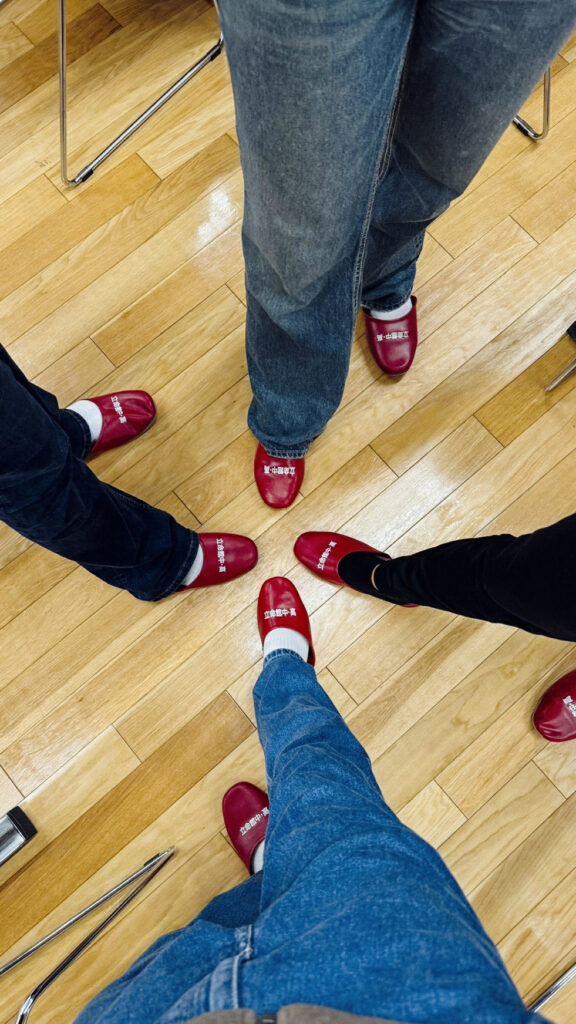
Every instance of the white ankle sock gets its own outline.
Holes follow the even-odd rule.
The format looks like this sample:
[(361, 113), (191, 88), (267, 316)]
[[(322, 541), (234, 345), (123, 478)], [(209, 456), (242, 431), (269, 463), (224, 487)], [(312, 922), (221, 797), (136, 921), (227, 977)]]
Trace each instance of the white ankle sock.
[(395, 320), (405, 316), (409, 313), (412, 307), (412, 299), (410, 298), (397, 309), (386, 311), (376, 311), (370, 310), (369, 315), (373, 318), (380, 320), (387, 321)]
[(251, 869), (253, 874), (261, 870), (263, 866), (264, 856), (265, 840), (262, 840), (255, 849), (252, 855), (251, 862)]
[(75, 412), (81, 416), (87, 423), (89, 428), (92, 442), (94, 443), (99, 439), (102, 428), (103, 420), (101, 411), (97, 405), (89, 400), (80, 400), (66, 407), (66, 408)]
[(185, 577), (179, 586), (186, 586), (194, 582), (199, 575), (203, 567), (204, 561), (204, 553), (200, 541), (197, 553), (191, 567)]
[(281, 627), (272, 629), (266, 636), (263, 645), (264, 658), (273, 651), (280, 649), (287, 649), (293, 651), (306, 661), (309, 653), (309, 644), (305, 637), (298, 631)]

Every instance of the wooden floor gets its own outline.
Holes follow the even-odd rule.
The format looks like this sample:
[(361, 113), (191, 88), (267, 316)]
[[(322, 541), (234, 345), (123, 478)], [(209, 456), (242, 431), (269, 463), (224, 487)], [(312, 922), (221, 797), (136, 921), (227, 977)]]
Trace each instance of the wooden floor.
[[(132, 908), (33, 1010), (32, 1021), (67, 1024), (85, 1002), (162, 932), (186, 922), (211, 896), (243, 878), (243, 871), (221, 830), (220, 797), (240, 777), (265, 782), (250, 696), (261, 662), (254, 615), (258, 588), (268, 575), (289, 574), (312, 613), (321, 681), (368, 750), (389, 800), (401, 817), (438, 847), (473, 902), (528, 1001), (576, 960), (575, 882), (576, 744), (548, 745), (531, 727), (530, 714), (546, 686), (576, 664), (572, 645), (423, 608), (408, 610), (335, 589), (297, 567), (291, 545), (302, 529), (338, 528), (399, 554), (475, 533), (528, 531), (574, 511), (576, 459), (576, 376), (548, 397), (542, 386), (575, 352), (562, 331), (576, 316), (576, 37), (554, 64), (552, 131), (536, 146), (511, 127), (463, 199), (432, 227), (420, 264), (418, 288), (422, 345), (408, 378), (392, 383), (376, 372), (360, 327), (343, 405), (308, 460), (303, 492), (289, 512), (270, 511), (258, 498), (251, 472), (254, 442), (244, 426), (249, 393), (243, 349), (244, 300), (240, 231), (242, 185), (226, 61), (219, 58), (78, 190), (64, 190), (58, 174), (55, 8), (48, 0), (10, 0), (0, 11), (0, 338), (30, 377), (56, 392), (62, 401), (127, 386), (148, 388), (158, 401), (159, 421), (144, 438), (93, 463), (98, 475), (170, 511), (191, 528), (238, 530), (257, 538), (261, 561), (250, 575), (231, 585), (147, 606), (0, 526), (0, 814), (21, 803), (38, 827), (38, 836), (0, 870), (0, 960), (6, 960), (160, 850), (174, 844), (179, 852)], [(70, 105), (73, 171), (216, 40), (218, 24), (208, 0), (70, 0)], [(0, 982), (0, 1024), (11, 1021), (25, 995), (84, 932), (81, 926)], [(574, 1022), (575, 983), (547, 1007), (556, 1024)], [(525, 109), (538, 123), (542, 96), (537, 92)]]

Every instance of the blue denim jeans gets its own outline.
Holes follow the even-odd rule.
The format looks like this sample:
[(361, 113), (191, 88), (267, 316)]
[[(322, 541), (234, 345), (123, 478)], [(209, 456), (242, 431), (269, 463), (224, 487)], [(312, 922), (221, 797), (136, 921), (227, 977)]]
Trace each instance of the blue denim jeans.
[(299, 457), (322, 431), (342, 399), (358, 305), (382, 311), (395, 309), (409, 297), (426, 228), (466, 187), (576, 23), (575, 0), (217, 0), (232, 75), (245, 186), (244, 247), (248, 304), (246, 343), (253, 398), (247, 423), (271, 455)]
[(54, 396), (28, 381), (4, 348), (0, 348), (0, 519), (25, 537), (81, 565), (99, 578), (144, 600), (157, 600), (174, 592), (192, 564), (198, 547), (198, 536), (176, 522), (173, 517), (99, 480), (83, 461), (90, 451), (91, 441), (87, 424), (77, 413), (60, 409)]
[(125, 974), (96, 997), (77, 1018), (77, 1024), (180, 1024), (207, 1011), (252, 1007), (260, 1015), (294, 1002), (321, 1005), (363, 1015), (432, 1024), (535, 1024), (544, 1019), (527, 1011), (498, 953), (439, 854), (400, 822), (385, 804), (364, 751), (318, 683), (313, 669), (290, 651), (277, 651), (269, 656), (253, 693), (258, 725), (264, 751), (271, 807), (263, 871), (213, 901), (187, 926), (158, 940)]

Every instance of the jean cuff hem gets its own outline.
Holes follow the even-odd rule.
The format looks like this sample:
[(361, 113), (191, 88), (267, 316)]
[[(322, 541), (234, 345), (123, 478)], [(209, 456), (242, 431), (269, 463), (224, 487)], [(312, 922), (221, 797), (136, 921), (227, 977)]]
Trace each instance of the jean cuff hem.
[(272, 661), (282, 657), (289, 657), (295, 659), (304, 665), (308, 664), (301, 656), (291, 649), (278, 648), (264, 657), (263, 667), (265, 667)]
[(261, 442), (265, 450), (268, 455), (276, 458), (295, 459), (304, 458), (308, 452), (309, 448), (309, 444), (298, 447), (294, 447), (286, 449), (282, 449), (274, 445), (266, 445)]
[(362, 303), (362, 309), (369, 315), (376, 312), (379, 313), (388, 313), (400, 308), (402, 306), (411, 298), (414, 302), (414, 297), (410, 291), (406, 296), (386, 305), (381, 304), (377, 302), (369, 305)]

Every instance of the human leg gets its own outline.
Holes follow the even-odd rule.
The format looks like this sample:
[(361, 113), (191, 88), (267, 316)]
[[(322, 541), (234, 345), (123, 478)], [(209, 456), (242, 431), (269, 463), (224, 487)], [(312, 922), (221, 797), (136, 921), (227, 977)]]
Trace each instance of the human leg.
[(573, 0), (537, 3), (527, 0), (425, 0), (419, 4), (406, 63), (389, 157), (382, 165), (368, 236), (362, 291), (362, 305), (368, 309), (385, 311), (399, 307), (411, 294), (417, 260), (427, 226), (463, 192), (575, 26), (576, 12)]
[(374, 583), (382, 598), (404, 603), (409, 592), (410, 600), (471, 617), (509, 624), (534, 633), (571, 641), (576, 640), (576, 613), (572, 596), (576, 567), (576, 514), (524, 536), (501, 535), (459, 540), (428, 549), (413, 555), (396, 558), (377, 567), (374, 574)]
[(450, 873), (432, 848), (399, 822), (383, 800), (371, 770), (369, 759), (317, 682), (312, 668), (292, 653), (279, 651), (268, 658), (254, 692), (258, 728), (265, 755), (271, 808), (262, 881), (261, 911), (253, 929), (253, 954), (240, 965), (239, 1003), (262, 1013), (293, 1002), (325, 1005), (351, 1012), (406, 1021), (425, 1021), (436, 1024), (482, 1020), (486, 1024), (510, 1024), (538, 1020), (527, 1013), (499, 956)]
[[(390, 116), (415, 11), (415, 0), (400, 4), (387, 0), (316, 0), (286, 4), (280, 0), (218, 0), (233, 82), (246, 192), (244, 231), (248, 302), (247, 353), (254, 397), (248, 424), (270, 455), (300, 458), (338, 406), (346, 378), (357, 307), (363, 245), (376, 177), (386, 143)], [(384, 40), (378, 52), (373, 45), (375, 37)]]
[[(0, 449), (0, 519), (29, 539), (80, 564), (100, 578), (145, 600), (157, 600), (174, 592), (185, 579), (201, 547), (205, 557), (203, 569), (191, 585), (195, 587), (232, 578), (251, 567), (257, 558), (253, 542), (233, 535), (204, 535), (200, 543), (198, 535), (179, 524), (171, 515), (98, 480), (82, 459), (94, 449), (87, 423), (79, 414), (60, 409), (56, 397), (29, 382), (6, 352), (0, 348), (0, 428), (3, 440)], [(118, 430), (114, 425), (106, 435), (111, 444), (120, 443)]]
[[(56, 426), (62, 429), (67, 434), (73, 454), (82, 459), (87, 457), (92, 447), (92, 441), (87, 423), (81, 416), (60, 408), (57, 398), (51, 393), (30, 381), (2, 345), (0, 345), (0, 386), (4, 401), (8, 402), (8, 389), (19, 395), (26, 408), (31, 409), (39, 406)], [(15, 391), (15, 385), (20, 389)]]
[(392, 559), (351, 538), (335, 533), (311, 532), (300, 536), (295, 545), (296, 556), (316, 575), (393, 603), (426, 605), (474, 618), (503, 623), (535, 633), (570, 640), (576, 639), (576, 616), (571, 595), (576, 569), (576, 514), (524, 536), (501, 535), (462, 539), (435, 546), (408, 556), (399, 556)]

